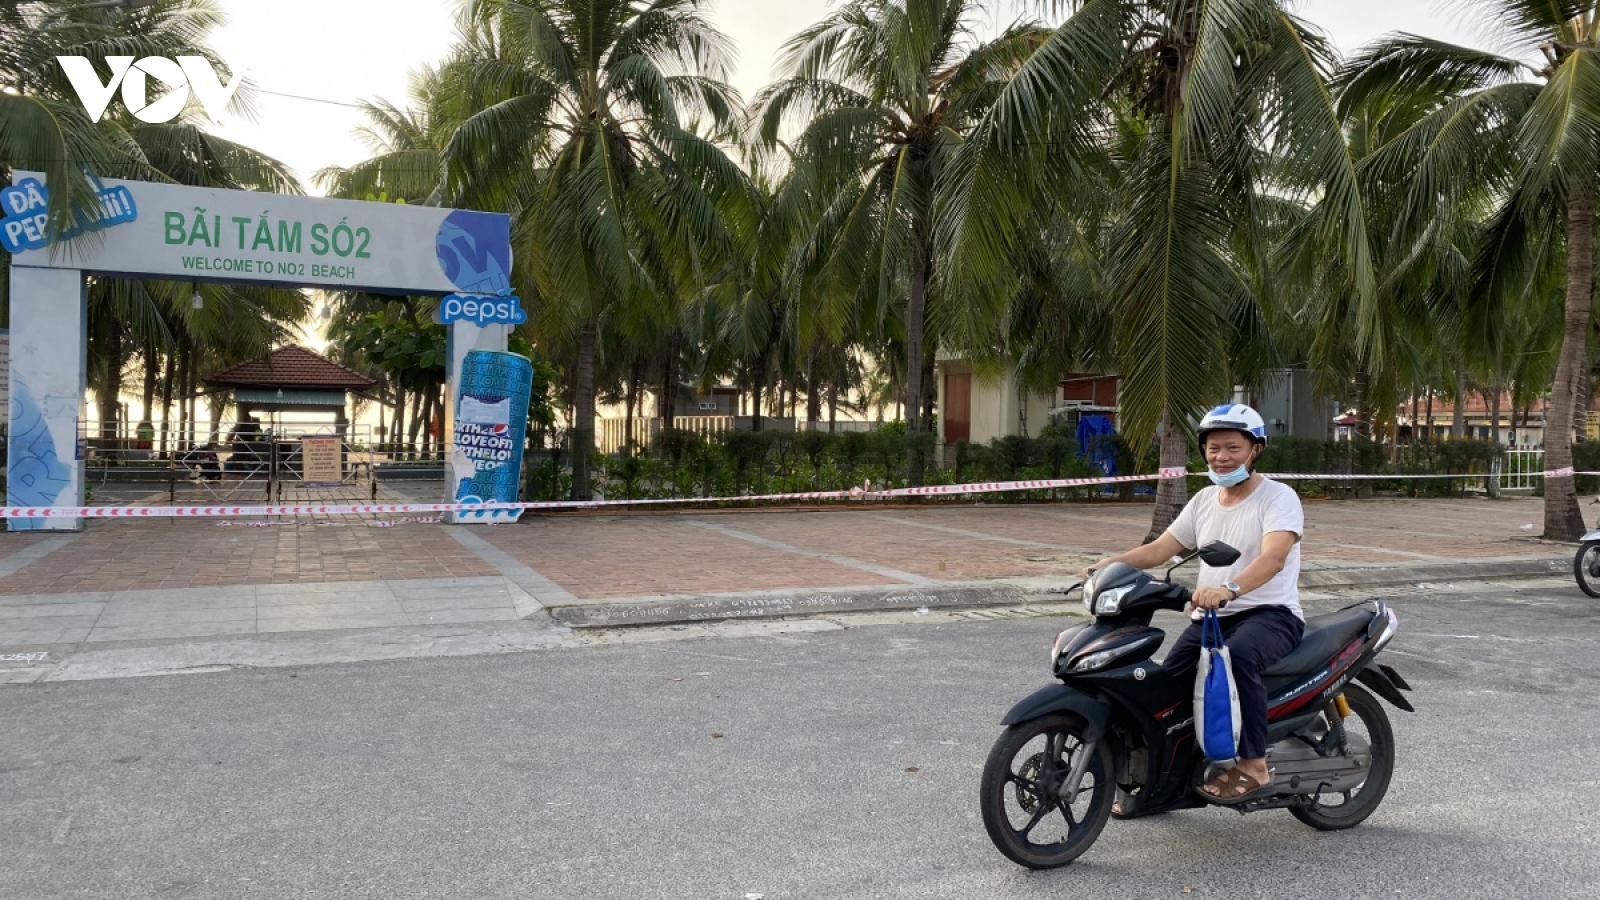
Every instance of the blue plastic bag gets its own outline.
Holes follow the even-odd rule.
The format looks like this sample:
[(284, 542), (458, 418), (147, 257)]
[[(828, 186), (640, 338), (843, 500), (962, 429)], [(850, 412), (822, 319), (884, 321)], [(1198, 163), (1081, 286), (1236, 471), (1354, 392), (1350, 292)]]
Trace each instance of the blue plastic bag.
[(1231, 669), (1231, 657), (1225, 644), (1218, 614), (1215, 610), (1206, 610), (1202, 619), (1202, 638), (1194, 694), (1195, 730), (1201, 748), (1208, 762), (1236, 758), (1240, 731), (1240, 718), (1238, 694)]

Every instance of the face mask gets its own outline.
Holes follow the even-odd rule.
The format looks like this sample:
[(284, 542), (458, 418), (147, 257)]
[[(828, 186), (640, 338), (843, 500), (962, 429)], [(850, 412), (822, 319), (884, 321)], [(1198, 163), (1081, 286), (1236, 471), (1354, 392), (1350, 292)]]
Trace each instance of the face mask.
[(1208, 476), (1213, 483), (1221, 487), (1230, 487), (1238, 485), (1247, 480), (1251, 474), (1245, 466), (1241, 466), (1228, 474), (1220, 474), (1208, 467)]

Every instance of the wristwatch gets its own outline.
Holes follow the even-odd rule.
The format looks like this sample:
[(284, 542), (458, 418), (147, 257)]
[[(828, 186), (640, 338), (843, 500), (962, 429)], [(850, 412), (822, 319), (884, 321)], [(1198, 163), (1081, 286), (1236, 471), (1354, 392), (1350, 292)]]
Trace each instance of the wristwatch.
[(1233, 599), (1236, 600), (1241, 596), (1242, 592), (1239, 585), (1235, 582), (1229, 581), (1222, 586), (1233, 593)]

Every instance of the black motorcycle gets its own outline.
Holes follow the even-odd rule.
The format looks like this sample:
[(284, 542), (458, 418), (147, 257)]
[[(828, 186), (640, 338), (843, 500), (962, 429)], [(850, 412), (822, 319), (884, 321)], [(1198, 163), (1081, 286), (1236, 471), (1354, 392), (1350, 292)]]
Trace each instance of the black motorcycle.
[[(1001, 721), (1005, 728), (990, 753), (982, 775), (980, 802), (985, 828), (1001, 854), (1021, 865), (1039, 870), (1067, 865), (1091, 847), (1113, 813), (1121, 819), (1212, 804), (1198, 788), (1228, 762), (1207, 763), (1195, 739), (1193, 709), (1194, 671), (1173, 673), (1151, 660), (1165, 634), (1150, 624), (1156, 610), (1184, 611), (1191, 599), (1188, 588), (1151, 575), (1117, 562), (1093, 573), (1082, 587), (1084, 602), (1095, 621), (1062, 631), (1050, 653), (1057, 683), (1040, 689), (1016, 705)], [(1394, 736), (1388, 717), (1373, 693), (1405, 711), (1415, 711), (1401, 692), (1411, 688), (1395, 670), (1374, 660), (1396, 633), (1397, 618), (1383, 601), (1373, 600), (1307, 620), (1301, 645), (1263, 673), (1269, 694), (1268, 761), (1274, 792), (1232, 807), (1243, 813), (1282, 808), (1314, 829), (1337, 830), (1355, 826), (1376, 811), (1388, 787), (1394, 764)], [(1197, 557), (1210, 566), (1232, 565), (1240, 553), (1218, 541), (1182, 558), (1173, 569)]]

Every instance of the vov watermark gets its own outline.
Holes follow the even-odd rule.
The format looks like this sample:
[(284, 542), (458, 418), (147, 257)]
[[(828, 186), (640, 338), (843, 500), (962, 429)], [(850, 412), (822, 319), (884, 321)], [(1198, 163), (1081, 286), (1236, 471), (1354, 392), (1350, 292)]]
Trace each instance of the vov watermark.
[[(131, 56), (108, 56), (104, 58), (111, 71), (110, 81), (102, 82), (91, 61), (83, 56), (57, 56), (58, 60), (92, 121), (99, 122), (120, 86), (123, 103), (138, 120), (154, 124), (170, 122), (184, 110), (192, 90), (208, 117), (217, 122), (243, 81), (244, 70), (236, 70), (227, 86), (222, 84), (208, 59), (198, 56), (179, 56), (175, 60), (162, 57), (146, 57), (136, 60)], [(153, 101), (149, 97), (149, 81), (152, 77), (163, 83), (168, 91)]]

